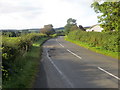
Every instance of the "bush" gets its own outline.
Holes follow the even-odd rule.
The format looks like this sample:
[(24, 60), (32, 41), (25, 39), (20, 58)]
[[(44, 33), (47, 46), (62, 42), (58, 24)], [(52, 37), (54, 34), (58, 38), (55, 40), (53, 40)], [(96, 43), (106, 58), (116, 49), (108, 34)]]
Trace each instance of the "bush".
[(14, 65), (9, 63), (13, 63), (16, 62), (15, 59), (17, 56), (23, 56), (25, 53), (26, 52), (30, 50), (33, 43), (34, 42), (40, 39), (41, 38), (46, 37), (46, 36), (45, 34), (35, 33), (30, 33), (30, 34), (19, 36), (21, 37), (7, 37), (3, 36), (2, 39), (2, 69), (3, 67), (2, 71), (3, 79), (5, 79), (14, 72), (15, 72), (15, 69), (11, 68), (14, 67), (11, 65)]
[(53, 38), (57, 37), (57, 34), (53, 34), (51, 35), (49, 36)]
[(103, 32), (84, 32), (79, 30), (77, 31), (73, 31), (68, 34), (68, 38), (72, 40), (80, 41), (86, 43), (87, 43), (92, 47), (99, 47), (99, 48), (115, 52), (120, 52), (120, 50), (118, 48), (120, 45), (120, 38), (118, 37), (119, 33), (120, 32), (105, 32), (107, 33)]

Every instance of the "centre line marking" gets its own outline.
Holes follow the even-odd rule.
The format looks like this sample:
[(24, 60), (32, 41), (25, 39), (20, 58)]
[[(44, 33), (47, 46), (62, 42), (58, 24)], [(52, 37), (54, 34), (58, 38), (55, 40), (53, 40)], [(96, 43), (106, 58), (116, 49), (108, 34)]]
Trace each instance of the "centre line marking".
[(83, 58), (79, 56), (68, 49), (66, 50), (69, 52), (80, 59), (81, 59)]
[(120, 80), (120, 78), (112, 74), (105, 70), (100, 67), (97, 68), (102, 71), (115, 78), (119, 80)]
[[(69, 52), (80, 59), (81, 59), (83, 58), (79, 56), (68, 49), (66, 50)], [(64, 46), (63, 45), (59, 43), (57, 39), (56, 40), (63, 48)]]
[(65, 47), (60, 43), (59, 43), (57, 39), (55, 40), (61, 45), (59, 46)]
[(66, 81), (72, 89), (73, 87), (73, 85), (69, 80), (62, 72), (54, 63), (52, 59), (50, 58), (47, 50), (46, 51), (47, 57), (53, 65), (55, 68), (59, 73), (62, 77), (62, 78), (66, 80)]

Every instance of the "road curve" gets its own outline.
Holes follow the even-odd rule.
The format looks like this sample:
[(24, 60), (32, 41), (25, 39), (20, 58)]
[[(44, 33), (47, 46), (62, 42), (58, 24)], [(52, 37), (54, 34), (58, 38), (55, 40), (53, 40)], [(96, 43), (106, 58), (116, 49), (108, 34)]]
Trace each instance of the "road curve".
[(118, 76), (118, 60), (113, 58), (102, 55), (91, 51), (82, 47), (78, 46), (74, 44), (64, 40), (62, 36), (60, 37), (48, 40), (43, 46), (43, 51), (42, 60), (39, 62), (41, 63), (39, 69), (40, 67), (40, 71), (38, 73), (34, 87), (35, 88), (118, 88), (118, 82), (120, 79)]

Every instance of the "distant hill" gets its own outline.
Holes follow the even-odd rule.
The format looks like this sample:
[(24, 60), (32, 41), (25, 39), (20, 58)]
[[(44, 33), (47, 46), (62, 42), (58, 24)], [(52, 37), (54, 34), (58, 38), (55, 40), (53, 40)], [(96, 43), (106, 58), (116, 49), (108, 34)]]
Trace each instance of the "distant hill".
[(17, 31), (17, 29), (0, 29), (0, 31)]
[[(21, 30), (15, 29), (1, 29), (0, 31), (7, 32), (38, 32), (42, 29), (40, 28), (33, 28), (29, 29), (19, 29)], [(60, 28), (55, 28), (54, 27), (55, 31), (64, 30), (64, 27), (58, 27)]]
[(0, 31), (5, 32), (39, 32), (40, 30), (40, 28), (35, 28), (31, 29), (20, 29), (22, 30), (14, 29), (1, 29)]
[(57, 31), (58, 30), (64, 30), (64, 27), (61, 27), (57, 28), (53, 28)]

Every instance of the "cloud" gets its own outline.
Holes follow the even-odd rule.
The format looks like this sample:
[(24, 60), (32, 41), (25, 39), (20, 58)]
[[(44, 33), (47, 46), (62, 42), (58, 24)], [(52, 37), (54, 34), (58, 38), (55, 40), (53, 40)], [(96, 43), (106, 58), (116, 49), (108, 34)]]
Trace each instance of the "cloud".
[[(32, 3), (26, 3), (22, 1), (24, 0), (4, 0), (0, 1), (0, 13), (2, 14), (13, 13), (26, 12), (35, 11), (33, 10), (37, 11), (35, 10), (40, 10), (41, 9), (42, 11), (42, 7), (38, 6), (32, 5)], [(28, 0), (26, 0), (26, 1), (27, 1)]]
[[(1, 0), (0, 3), (0, 28), (38, 28), (42, 27), (46, 24), (53, 24), (54, 27), (58, 27), (65, 26), (66, 22), (68, 18), (72, 18), (77, 19), (78, 24), (84, 25), (85, 26), (97, 23), (97, 16), (94, 11), (90, 6), (93, 0)], [(92, 17), (93, 19), (90, 18)]]

